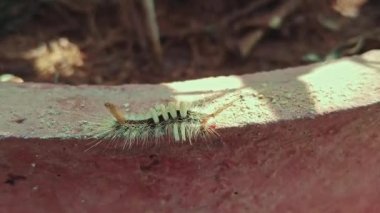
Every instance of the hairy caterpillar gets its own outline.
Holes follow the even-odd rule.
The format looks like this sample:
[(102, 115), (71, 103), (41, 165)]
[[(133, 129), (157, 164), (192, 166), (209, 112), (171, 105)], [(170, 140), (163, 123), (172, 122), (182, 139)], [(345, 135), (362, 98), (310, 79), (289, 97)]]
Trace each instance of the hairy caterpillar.
[(105, 106), (113, 117), (100, 123), (91, 123), (91, 136), (100, 140), (93, 145), (89, 149), (96, 146), (106, 140), (119, 141), (123, 141), (123, 148), (129, 148), (136, 144), (142, 144), (149, 141), (161, 141), (165, 138), (171, 141), (177, 142), (186, 141), (191, 144), (193, 140), (200, 139), (206, 140), (215, 137), (220, 137), (215, 130), (216, 126), (209, 123), (209, 120), (222, 112), (226, 108), (232, 105), (234, 101), (231, 101), (223, 107), (210, 114), (202, 113), (199, 109), (200, 105), (196, 105), (188, 102), (171, 102), (166, 105), (162, 104), (157, 105), (149, 109), (146, 113), (136, 114), (124, 114), (120, 108), (111, 103), (105, 103)]

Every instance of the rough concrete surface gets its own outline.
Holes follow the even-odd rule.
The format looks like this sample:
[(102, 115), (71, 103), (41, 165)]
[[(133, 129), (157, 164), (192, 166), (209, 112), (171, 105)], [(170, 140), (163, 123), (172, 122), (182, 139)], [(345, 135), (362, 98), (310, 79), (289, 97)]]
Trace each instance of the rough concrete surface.
[[(233, 212), (380, 212), (380, 127), (380, 51), (371, 51), (363, 55), (309, 66), (241, 76), (220, 77), (155, 85), (127, 85), (111, 87), (87, 86), (79, 87), (43, 84), (0, 84), (0, 179), (0, 212)], [(109, 116), (103, 105), (107, 100), (121, 105), (128, 103), (132, 112), (142, 112), (157, 103), (173, 99), (188, 100), (207, 99), (206, 111), (214, 111), (236, 97), (240, 97), (233, 106), (226, 109), (214, 119), (221, 137), (219, 142), (188, 144), (168, 144), (131, 150), (117, 150), (97, 148), (84, 152), (90, 141), (81, 139), (84, 135), (81, 124), (85, 121), (97, 120)]]

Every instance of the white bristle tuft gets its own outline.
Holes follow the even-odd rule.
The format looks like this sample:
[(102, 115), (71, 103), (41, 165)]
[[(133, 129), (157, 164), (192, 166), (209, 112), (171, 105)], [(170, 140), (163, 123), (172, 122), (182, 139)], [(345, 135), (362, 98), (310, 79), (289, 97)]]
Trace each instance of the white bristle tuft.
[(152, 109), (151, 108), (150, 113), (152, 118), (154, 122), (154, 123), (158, 124), (159, 122), (158, 114), (157, 114), (156, 110)]
[(173, 134), (175, 141), (179, 141), (180, 139), (179, 134), (178, 123), (174, 123), (173, 126)]
[(181, 123), (180, 128), (181, 131), (181, 135), (182, 141), (186, 141), (185, 127), (185, 123)]
[(167, 107), (165, 107), (162, 103), (160, 106), (159, 104), (161, 114), (163, 117), (165, 121), (169, 120), (169, 117)]
[(185, 102), (180, 102), (179, 105), (179, 109), (181, 118), (185, 118), (187, 115), (187, 106)]
[(169, 112), (169, 114), (170, 114), (172, 118), (177, 118), (177, 108), (175, 103), (172, 102), (168, 104), (168, 108), (167, 108)]

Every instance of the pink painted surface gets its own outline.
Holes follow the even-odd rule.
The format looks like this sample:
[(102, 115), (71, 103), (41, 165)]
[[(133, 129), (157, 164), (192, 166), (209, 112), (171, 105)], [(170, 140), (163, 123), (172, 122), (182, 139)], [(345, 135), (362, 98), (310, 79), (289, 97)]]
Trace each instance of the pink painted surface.
[(194, 146), (182, 145), (140, 150), (136, 153), (106, 150), (99, 148), (84, 153), (87, 141), (24, 140), (7, 138), (0, 143), (0, 212), (130, 212), (345, 212), (380, 212), (380, 135), (379, 131), (380, 115), (380, 105), (376, 104), (371, 106), (348, 111), (337, 112), (312, 119), (302, 119), (264, 125), (248, 126), (243, 129), (230, 129), (222, 132), (223, 144), (207, 146), (203, 145)]
[[(8, 213), (41, 212), (238, 212), (366, 212), (380, 212), (380, 68), (379, 61), (380, 51), (372, 51), (363, 55), (325, 63), (251, 75), (223, 77), (156, 85), (126, 85), (115, 87), (79, 87), (39, 84), (0, 84), (0, 212)], [(133, 112), (177, 96), (201, 95), (216, 92), (227, 93), (231, 90), (245, 90), (242, 100), (215, 119), (222, 141), (210, 143), (184, 144), (168, 144), (125, 151), (108, 149), (100, 146), (85, 153), (90, 141), (78, 140), (85, 134), (80, 127), (81, 121), (97, 117), (109, 116), (103, 105), (106, 100), (121, 105), (128, 101)], [(224, 102), (219, 99), (209, 103), (217, 105)]]

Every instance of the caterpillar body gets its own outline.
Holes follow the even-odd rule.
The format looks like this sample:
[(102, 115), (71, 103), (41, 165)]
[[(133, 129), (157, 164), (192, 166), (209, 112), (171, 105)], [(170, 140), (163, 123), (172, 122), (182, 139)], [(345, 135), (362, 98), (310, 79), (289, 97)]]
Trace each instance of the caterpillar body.
[(160, 141), (165, 138), (175, 142), (182, 142), (186, 141), (191, 144), (194, 139), (208, 139), (219, 136), (215, 129), (215, 124), (209, 124), (209, 120), (219, 114), (227, 107), (231, 106), (234, 102), (231, 102), (215, 112), (210, 114), (203, 113), (196, 110), (198, 106), (187, 102), (171, 102), (166, 105), (160, 104), (149, 109), (146, 113), (138, 114), (124, 114), (120, 108), (113, 104), (108, 102), (104, 105), (112, 115), (114, 117), (101, 123), (92, 124), (92, 137), (99, 139), (99, 141), (89, 148), (91, 148), (99, 144), (104, 140), (108, 140), (123, 141), (123, 148), (129, 148), (133, 145), (150, 141)]

